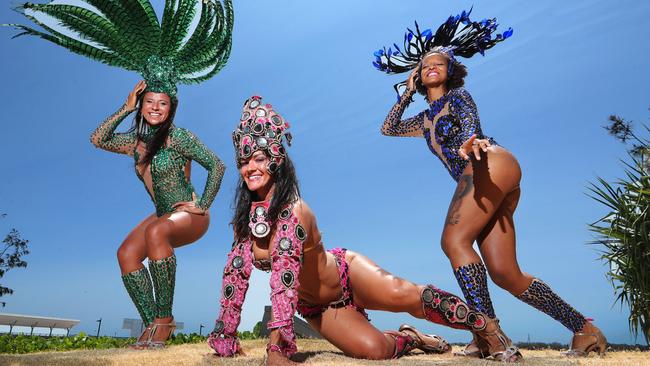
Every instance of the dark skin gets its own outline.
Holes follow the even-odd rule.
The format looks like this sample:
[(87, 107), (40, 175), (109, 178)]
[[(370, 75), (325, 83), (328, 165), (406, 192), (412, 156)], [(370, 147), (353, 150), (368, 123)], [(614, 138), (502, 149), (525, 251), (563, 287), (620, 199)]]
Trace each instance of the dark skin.
[[(449, 206), (441, 239), (442, 249), (449, 259), (453, 268), (483, 261), (491, 278), (495, 284), (516, 296), (521, 294), (529, 287), (533, 280), (533, 276), (521, 271), (517, 260), (514, 215), (520, 196), (521, 169), (515, 157), (507, 150), (498, 146), (490, 146), (489, 141), (476, 139), (475, 135), (462, 145), (459, 151), (459, 155), (470, 162), (463, 172)], [(413, 70), (407, 82), (407, 88), (415, 91), (415, 79), (419, 78), (427, 90), (427, 99), (432, 102), (447, 93), (448, 59), (445, 55), (434, 53), (423, 59), (420, 69)], [(593, 333), (597, 328), (588, 321), (581, 332)], [(478, 243), (480, 255), (475, 250), (473, 246), (474, 241)], [(588, 344), (591, 340), (587, 338), (582, 338)], [(436, 121), (424, 121), (433, 125)], [(573, 345), (580, 347), (579, 343)]]
[[(149, 215), (130, 232), (118, 249), (117, 254), (118, 261), (122, 275), (144, 268), (143, 262), (146, 258), (157, 260), (171, 256), (176, 248), (195, 242), (207, 231), (209, 223), (209, 214), (196, 206), (196, 202), (177, 202), (174, 206), (175, 212), (158, 217), (154, 214)], [(148, 124), (154, 126), (165, 122), (169, 114), (171, 102), (170, 97), (163, 93), (147, 92), (143, 97), (141, 113)], [(144, 81), (139, 81), (127, 97), (127, 109), (132, 110), (136, 109), (138, 96), (148, 87)], [(139, 140), (132, 146), (124, 146), (122, 151), (118, 152), (132, 156), (136, 150), (142, 158), (146, 150), (146, 144)], [(139, 164), (135, 167), (143, 178), (148, 191), (152, 192), (150, 165)], [(171, 334), (172, 329), (168, 326), (158, 326), (152, 338), (153, 341), (165, 341)], [(154, 324), (168, 325), (173, 321), (173, 317), (154, 318)], [(148, 324), (139, 341), (147, 340), (152, 324)], [(190, 179), (189, 162), (185, 169), (186, 179)]]
[[(346, 251), (346, 260), (349, 265), (349, 274), (353, 287), (354, 302), (366, 309), (408, 313), (417, 318), (424, 319), (424, 315), (420, 296), (423, 287), (388, 273), (368, 258), (358, 253)], [(392, 357), (395, 347), (394, 338), (386, 335), (374, 326), (361, 314), (349, 305), (338, 309), (327, 308), (322, 315), (314, 319), (308, 319), (309, 324), (326, 339), (350, 357), (372, 359), (388, 359)], [(337, 266), (333, 254), (326, 251), (321, 243), (320, 231), (314, 214), (304, 201), (300, 200), (294, 206), (293, 212), (307, 232), (307, 238), (303, 245), (304, 258), (299, 276), (300, 287), (298, 289), (299, 298), (311, 304), (328, 304), (339, 299), (342, 294)], [(274, 186), (274, 180), (267, 170), (269, 159), (262, 151), (256, 151), (250, 159), (241, 161), (240, 174), (250, 190), (255, 192), (258, 200), (267, 200), (272, 198)], [(274, 236), (273, 232), (265, 238), (253, 238), (253, 252), (256, 260), (268, 259)], [(299, 365), (277, 352), (268, 352), (267, 365)], [(280, 338), (278, 329), (271, 332), (269, 344), (278, 344)]]

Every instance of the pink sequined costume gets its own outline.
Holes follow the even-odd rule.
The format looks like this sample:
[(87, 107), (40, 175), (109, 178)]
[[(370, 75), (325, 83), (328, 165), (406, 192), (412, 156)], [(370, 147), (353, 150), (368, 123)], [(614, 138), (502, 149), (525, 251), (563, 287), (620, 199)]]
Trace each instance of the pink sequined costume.
[[(297, 350), (293, 328), (293, 320), (298, 301), (299, 274), (302, 260), (302, 246), (307, 236), (305, 231), (292, 212), (292, 205), (281, 211), (275, 224), (275, 233), (271, 248), (271, 283), (272, 320), (267, 324), (268, 330), (279, 329), (280, 337), (280, 345), (269, 345), (270, 349), (277, 351), (288, 357), (294, 354)], [(251, 238), (249, 237), (234, 246), (228, 257), (228, 261), (224, 275), (222, 289), (221, 311), (213, 332), (209, 335), (208, 343), (218, 355), (228, 357), (234, 355), (239, 347), (239, 343), (236, 337), (236, 329), (240, 321), (241, 308), (244, 300), (253, 264)], [(267, 236), (270, 231), (270, 224), (264, 221), (269, 205), (269, 201), (252, 203), (250, 216), (252, 231), (256, 236), (263, 233)]]
[(341, 298), (329, 304), (325, 305), (310, 304), (299, 299), (297, 310), (299, 314), (305, 318), (315, 318), (321, 315), (328, 307), (335, 308), (350, 306), (362, 314), (368, 319), (368, 316), (364, 309), (356, 304), (353, 299), (352, 290), (349, 275), (349, 266), (345, 258), (346, 250), (345, 248), (335, 248), (327, 251), (334, 255), (338, 270), (342, 292)]

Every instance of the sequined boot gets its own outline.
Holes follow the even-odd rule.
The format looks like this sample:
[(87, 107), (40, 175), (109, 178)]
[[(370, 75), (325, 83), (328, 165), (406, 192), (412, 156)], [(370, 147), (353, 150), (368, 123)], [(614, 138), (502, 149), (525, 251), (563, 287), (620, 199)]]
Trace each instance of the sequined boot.
[[(141, 318), (145, 327), (145, 333), (150, 331), (150, 327), (155, 317), (156, 311), (156, 304), (155, 304), (151, 278), (146, 267), (140, 269), (123, 275), (122, 276), (123, 283)], [(140, 340), (144, 337), (142, 335), (137, 342), (131, 348), (144, 348), (148, 345), (147, 340)]]
[(458, 267), (454, 272), (456, 278), (460, 286), (466, 300), (471, 309), (484, 313), (491, 318), (496, 318), (490, 297), (488, 289), (486, 268), (482, 262), (477, 263), (473, 263)]
[(587, 321), (584, 316), (567, 303), (561, 298), (544, 282), (536, 278), (534, 278), (530, 286), (521, 294), (515, 297), (527, 304), (545, 313), (562, 324), (574, 333), (580, 332)]
[(172, 256), (158, 260), (149, 260), (149, 266), (152, 276), (156, 300), (156, 318), (163, 318), (172, 317), (172, 308), (175, 284), (176, 262), (176, 258), (174, 254)]
[(427, 285), (422, 291), (421, 296), (423, 311), (427, 320), (457, 329), (476, 331), (483, 329), (486, 324), (486, 315), (472, 309), (459, 297), (439, 289), (432, 285)]
[[(473, 263), (458, 267), (454, 272), (454, 274), (467, 302), (471, 309), (484, 313), (487, 317), (492, 318), (496, 317), (489, 294), (487, 282), (487, 272), (483, 263)], [(455, 352), (454, 355), (467, 357), (482, 358), (483, 354), (478, 346), (475, 333), (472, 340), (461, 352)]]
[(545, 313), (562, 324), (574, 333), (570, 350), (563, 355), (577, 357), (587, 356), (592, 351), (597, 351), (601, 356), (605, 352), (607, 341), (605, 337), (599, 329), (592, 324), (580, 313), (560, 297), (545, 283), (541, 279), (534, 278), (530, 286), (521, 294), (515, 297), (531, 306)]

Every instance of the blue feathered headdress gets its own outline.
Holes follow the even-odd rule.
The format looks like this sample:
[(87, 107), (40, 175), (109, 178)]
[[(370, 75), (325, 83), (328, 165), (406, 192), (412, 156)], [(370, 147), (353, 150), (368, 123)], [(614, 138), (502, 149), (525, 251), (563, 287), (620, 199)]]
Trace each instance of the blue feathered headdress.
[(398, 47), (394, 42), (392, 47), (379, 49), (374, 53), (375, 59), (372, 64), (377, 69), (388, 74), (394, 74), (406, 72), (415, 68), (424, 57), (431, 51), (444, 53), (454, 62), (456, 56), (467, 58), (471, 57), (477, 53), (484, 55), (484, 51), (491, 48), (495, 45), (511, 36), (513, 32), (511, 27), (501, 34), (495, 34), (498, 24), (496, 18), (486, 19), (479, 22), (471, 21), (469, 17), (472, 9), (468, 12), (464, 11), (456, 16), (451, 16), (440, 26), (434, 34), (430, 29), (420, 30), (419, 25), (415, 21), (415, 32), (408, 27), (404, 37), (403, 48)]

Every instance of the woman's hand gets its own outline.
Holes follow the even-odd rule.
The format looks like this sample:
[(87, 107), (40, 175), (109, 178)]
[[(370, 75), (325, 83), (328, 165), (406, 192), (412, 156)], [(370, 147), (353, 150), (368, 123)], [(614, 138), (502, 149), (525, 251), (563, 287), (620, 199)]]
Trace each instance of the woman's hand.
[(192, 214), (203, 215), (207, 212), (206, 211), (198, 207), (196, 203), (196, 199), (195, 196), (193, 201), (184, 201), (175, 203), (172, 207), (174, 208), (175, 212), (187, 212)]
[(480, 155), (481, 149), (483, 152), (487, 152), (487, 150), (491, 145), (488, 139), (477, 139), (474, 133), (470, 138), (463, 143), (459, 149), (458, 152), (461, 157), (466, 160), (470, 160), (470, 154), (474, 153), (474, 155), (477, 160), (481, 160)]
[(136, 84), (134, 88), (129, 94), (127, 98), (126, 105), (129, 110), (135, 110), (137, 105), (137, 100), (140, 93), (141, 93), (146, 89), (147, 85), (145, 81), (141, 80)]
[(419, 68), (415, 68), (410, 74), (406, 81), (407, 91), (408, 92), (415, 92), (416, 90), (416, 81), (419, 77)]

